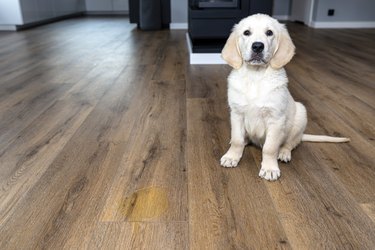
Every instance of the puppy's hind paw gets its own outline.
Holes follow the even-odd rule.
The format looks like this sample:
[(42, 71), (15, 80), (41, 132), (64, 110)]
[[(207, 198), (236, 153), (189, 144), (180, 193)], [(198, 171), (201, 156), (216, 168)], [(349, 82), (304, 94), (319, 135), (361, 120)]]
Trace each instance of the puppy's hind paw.
[(279, 152), (278, 158), (279, 160), (287, 163), (288, 162), (291, 160), (291, 151), (287, 149), (283, 148), (281, 148)]

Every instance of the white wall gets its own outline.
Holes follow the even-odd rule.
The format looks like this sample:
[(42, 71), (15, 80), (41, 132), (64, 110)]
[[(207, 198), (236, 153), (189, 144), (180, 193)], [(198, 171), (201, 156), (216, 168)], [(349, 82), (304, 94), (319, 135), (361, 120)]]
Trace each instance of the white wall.
[(171, 0), (171, 23), (187, 23), (188, 21), (188, 0)]
[(129, 1), (127, 0), (85, 0), (86, 6), (86, 11), (89, 12), (128, 12), (129, 10)]
[(15, 30), (17, 25), (22, 25), (35, 22), (46, 20), (57, 17), (81, 12), (85, 11), (85, 0), (16, 0), (0, 0), (0, 30)]
[[(315, 0), (316, 4), (315, 11), (313, 17), (313, 21), (346, 21), (344, 22), (353, 21), (357, 22), (360, 21), (375, 21), (375, 0)], [(335, 13), (334, 16), (327, 16), (328, 9), (335, 9)]]
[[(311, 26), (317, 28), (375, 28), (375, 1), (373, 0), (315, 0), (313, 15)], [(335, 11), (334, 16), (328, 16), (328, 9), (334, 9)]]
[(20, 5), (23, 18), (23, 23), (25, 24), (44, 20), (65, 15), (71, 14), (84, 11), (84, 0), (63, 0), (65, 1), (57, 0), (20, 0)]
[(288, 16), (290, 16), (291, 4), (291, 0), (274, 0), (273, 5), (273, 16), (280, 17), (287, 19)]
[(22, 24), (23, 22), (20, 8), (20, 4), (18, 0), (0, 0), (0, 25), (9, 25)]

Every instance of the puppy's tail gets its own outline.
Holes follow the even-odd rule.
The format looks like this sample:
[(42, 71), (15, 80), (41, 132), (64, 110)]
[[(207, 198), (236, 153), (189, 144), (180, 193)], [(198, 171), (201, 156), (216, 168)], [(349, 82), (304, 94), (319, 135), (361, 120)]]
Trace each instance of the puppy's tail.
[(345, 142), (349, 142), (350, 140), (349, 138), (339, 137), (334, 137), (322, 135), (315, 135), (307, 134), (303, 134), (302, 139), (302, 141), (311, 142), (332, 142), (336, 143)]

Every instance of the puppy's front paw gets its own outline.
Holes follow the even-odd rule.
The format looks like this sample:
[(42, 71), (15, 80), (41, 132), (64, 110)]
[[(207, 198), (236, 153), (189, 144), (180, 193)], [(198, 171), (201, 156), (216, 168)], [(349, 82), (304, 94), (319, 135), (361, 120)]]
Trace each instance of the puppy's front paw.
[(260, 171), (259, 174), (260, 177), (270, 181), (274, 181), (278, 179), (281, 175), (280, 169), (279, 169), (277, 165), (275, 166), (268, 166), (264, 164), (263, 163)]
[(220, 161), (221, 165), (221, 166), (226, 167), (235, 167), (237, 166), (240, 159), (240, 157), (236, 157), (232, 156), (227, 153), (228, 154), (226, 154), (222, 157)]

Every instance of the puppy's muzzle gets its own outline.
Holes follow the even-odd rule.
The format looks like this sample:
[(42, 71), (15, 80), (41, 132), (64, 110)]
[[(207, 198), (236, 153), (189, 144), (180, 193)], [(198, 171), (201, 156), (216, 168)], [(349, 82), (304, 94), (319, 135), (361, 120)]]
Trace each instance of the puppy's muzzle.
[(254, 42), (251, 47), (252, 52), (250, 60), (247, 62), (253, 65), (259, 65), (268, 63), (264, 60), (263, 50), (264, 52), (264, 44), (261, 42)]

